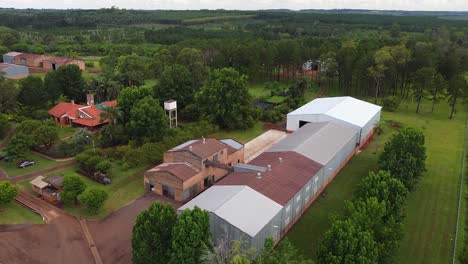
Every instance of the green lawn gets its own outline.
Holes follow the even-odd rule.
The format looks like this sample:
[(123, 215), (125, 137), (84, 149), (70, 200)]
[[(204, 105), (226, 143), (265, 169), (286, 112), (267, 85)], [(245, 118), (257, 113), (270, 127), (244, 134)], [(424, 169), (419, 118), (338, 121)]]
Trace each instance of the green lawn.
[(61, 139), (65, 137), (73, 136), (75, 134), (76, 130), (76, 128), (69, 126), (59, 126), (58, 135), (59, 135), (59, 139)]
[(249, 90), (250, 95), (255, 99), (259, 99), (266, 98), (270, 96), (271, 96), (271, 92), (263, 86), (265, 85), (263, 84), (256, 84), (252, 85), (248, 88)]
[(34, 224), (39, 224), (43, 223), (42, 218), (38, 215), (23, 207), (15, 202), (12, 202), (8, 204), (0, 207), (0, 225), (7, 225), (31, 223)]
[[(113, 182), (109, 185), (105, 186), (89, 179), (75, 172), (76, 168), (72, 167), (54, 172), (46, 175), (47, 176), (60, 175), (78, 175), (85, 181), (87, 186), (97, 186), (101, 187), (107, 191), (109, 195), (109, 197), (101, 211), (97, 214), (91, 213), (83, 206), (65, 205), (64, 209), (71, 214), (93, 219), (100, 219), (112, 212), (120, 208), (141, 196), (144, 194), (143, 175), (145, 168), (143, 167), (132, 168), (125, 171), (120, 164), (114, 163), (111, 172)], [(24, 189), (31, 192), (29, 181), (24, 181), (18, 184)]]
[[(395, 258), (395, 263), (447, 263), (451, 260), (457, 207), (457, 187), (461, 166), (464, 130), (464, 121), (467, 115), (459, 109), (459, 113), (454, 120), (448, 120), (449, 108), (444, 104), (436, 106), (436, 113), (430, 114), (430, 103), (424, 103), (420, 114), (414, 113), (416, 105), (404, 102), (396, 113), (383, 112), (383, 120), (394, 120), (423, 129), (426, 137), (427, 155), (427, 170), (416, 191), (409, 196), (406, 211), (407, 216), (404, 225), (405, 236), (401, 243), (399, 251)], [(377, 157), (374, 153), (378, 142), (380, 152), (383, 148), (383, 144), (394, 130), (387, 127), (383, 135), (372, 142), (370, 146), (352, 160), (326, 189), (324, 194), (317, 200), (292, 229), (288, 237), (299, 250), (308, 257), (315, 259), (315, 254), (320, 243), (333, 218), (343, 210), (345, 200), (350, 199), (357, 186), (369, 171), (377, 168)]]
[(20, 169), (16, 165), (17, 161), (3, 161), (5, 160), (0, 161), (0, 168), (7, 173), (9, 177), (14, 177), (22, 175), (28, 173), (56, 166), (61, 164), (61, 162), (52, 161), (42, 157), (33, 153), (28, 153), (30, 154), (26, 154), (24, 158), (21, 158), (21, 160), (32, 160), (36, 162), (35, 165)]
[(231, 138), (238, 141), (242, 143), (246, 143), (252, 139), (260, 135), (265, 132), (264, 127), (263, 128), (264, 123), (259, 121), (251, 128), (244, 130), (238, 130), (230, 131), (222, 130), (214, 133), (209, 136), (210, 137), (216, 138), (218, 139)]

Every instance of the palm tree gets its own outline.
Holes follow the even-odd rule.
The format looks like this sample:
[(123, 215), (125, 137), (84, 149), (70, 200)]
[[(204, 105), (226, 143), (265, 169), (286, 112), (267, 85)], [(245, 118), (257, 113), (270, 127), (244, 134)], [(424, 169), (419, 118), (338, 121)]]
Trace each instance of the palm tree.
[(122, 116), (122, 113), (118, 106), (114, 106), (116, 107), (105, 107), (100, 115), (100, 122), (103, 122), (104, 120), (109, 119), (109, 124), (112, 125), (117, 125), (117, 123), (121, 120)]

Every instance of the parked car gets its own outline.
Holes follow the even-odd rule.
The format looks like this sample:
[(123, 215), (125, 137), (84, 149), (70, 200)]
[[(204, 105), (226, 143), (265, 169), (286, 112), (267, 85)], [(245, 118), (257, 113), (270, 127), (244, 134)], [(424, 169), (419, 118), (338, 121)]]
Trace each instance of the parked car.
[(26, 161), (22, 161), (17, 164), (18, 168), (25, 168), (31, 166), (35, 164), (35, 161), (31, 161), (27, 160)]
[(11, 155), (8, 155), (3, 158), (4, 161), (9, 161), (14, 159), (18, 156), (14, 154)]
[(2, 160), (7, 156), (5, 154), (0, 154), (0, 160)]

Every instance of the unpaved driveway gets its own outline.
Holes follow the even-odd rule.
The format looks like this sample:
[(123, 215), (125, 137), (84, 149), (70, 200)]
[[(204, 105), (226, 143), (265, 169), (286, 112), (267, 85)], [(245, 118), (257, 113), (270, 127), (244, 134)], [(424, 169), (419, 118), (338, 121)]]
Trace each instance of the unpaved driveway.
[(136, 219), (140, 212), (146, 209), (154, 202), (159, 200), (164, 203), (171, 203), (176, 209), (181, 206), (181, 204), (157, 195), (153, 193), (148, 193), (127, 206), (122, 208), (103, 219), (99, 221), (88, 221), (88, 225), (94, 240), (96, 246), (102, 259), (103, 263), (116, 263), (131, 263), (131, 245), (132, 229)]
[(286, 132), (275, 130), (269, 130), (261, 135), (253, 139), (244, 145), (244, 149), (245, 163), (247, 163), (257, 157), (269, 148), (274, 144), (278, 142), (287, 136)]
[(48, 224), (36, 225), (23, 225), (16, 228), (5, 228), (3, 232), (0, 230), (0, 263), (5, 264), (15, 264), (19, 263), (38, 264), (63, 263), (72, 264), (95, 263), (81, 230), (81, 227), (76, 219), (68, 216), (60, 216)]

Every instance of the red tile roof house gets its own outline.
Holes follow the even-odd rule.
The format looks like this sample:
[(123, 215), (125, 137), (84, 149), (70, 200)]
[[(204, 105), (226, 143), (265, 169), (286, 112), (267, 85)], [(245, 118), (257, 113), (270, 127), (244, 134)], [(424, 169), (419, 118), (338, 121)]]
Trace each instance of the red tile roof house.
[(87, 105), (75, 104), (73, 100), (70, 102), (62, 102), (58, 104), (54, 107), (48, 111), (49, 115), (53, 117), (56, 122), (60, 125), (71, 125), (88, 128), (90, 130), (95, 130), (110, 122), (108, 119), (102, 120), (101, 113), (104, 113), (104, 108), (109, 107), (115, 107), (118, 103), (114, 100), (95, 105), (92, 97), (89, 97)]

